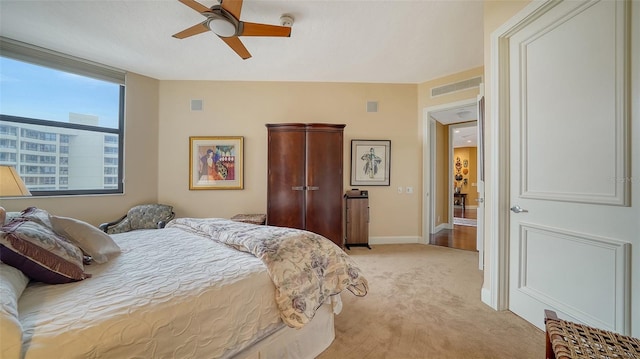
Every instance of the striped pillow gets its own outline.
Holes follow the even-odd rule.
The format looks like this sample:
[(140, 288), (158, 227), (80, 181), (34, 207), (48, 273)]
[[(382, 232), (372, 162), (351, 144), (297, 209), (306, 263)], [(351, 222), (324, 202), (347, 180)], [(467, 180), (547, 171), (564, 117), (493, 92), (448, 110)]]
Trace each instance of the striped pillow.
[(19, 269), (26, 275), (33, 280), (51, 284), (59, 284), (82, 280), (89, 277), (84, 271), (82, 251), (76, 246), (63, 237), (59, 236), (50, 228), (40, 223), (22, 218), (13, 221), (3, 226), (0, 232), (0, 260), (4, 263)]

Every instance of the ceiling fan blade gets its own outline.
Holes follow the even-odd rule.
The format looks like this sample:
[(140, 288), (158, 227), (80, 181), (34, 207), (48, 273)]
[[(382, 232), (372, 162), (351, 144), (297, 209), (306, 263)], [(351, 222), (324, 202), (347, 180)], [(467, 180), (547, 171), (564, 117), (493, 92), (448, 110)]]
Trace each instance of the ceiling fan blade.
[(246, 60), (247, 59), (251, 57), (251, 56), (247, 49), (246, 48), (237, 36), (232, 36), (234, 37), (220, 37), (223, 41), (237, 53), (241, 58)]
[(204, 21), (203, 23), (197, 24), (173, 35), (172, 36), (179, 39), (183, 39), (188, 37), (202, 33), (211, 30), (206, 26)]
[(291, 27), (280, 26), (263, 24), (257, 23), (246, 22), (242, 22), (242, 26), (243, 30), (238, 36), (267, 36), (286, 37), (290, 37), (291, 33)]
[(203, 13), (212, 11), (207, 7), (193, 0), (177, 0), (179, 1), (185, 5), (202, 14)]
[(243, 0), (221, 0), (221, 6), (222, 8), (230, 13), (238, 20), (240, 19), (241, 12), (242, 8)]

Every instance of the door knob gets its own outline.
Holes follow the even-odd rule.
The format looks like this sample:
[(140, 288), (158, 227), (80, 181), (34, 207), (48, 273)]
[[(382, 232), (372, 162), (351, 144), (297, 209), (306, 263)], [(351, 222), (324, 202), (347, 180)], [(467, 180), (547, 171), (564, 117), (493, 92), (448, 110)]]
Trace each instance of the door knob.
[(523, 213), (530, 212), (527, 210), (522, 208), (518, 205), (515, 205), (511, 207), (510, 210), (515, 213)]
[(484, 198), (478, 198), (474, 200), (477, 202), (482, 203), (484, 202)]

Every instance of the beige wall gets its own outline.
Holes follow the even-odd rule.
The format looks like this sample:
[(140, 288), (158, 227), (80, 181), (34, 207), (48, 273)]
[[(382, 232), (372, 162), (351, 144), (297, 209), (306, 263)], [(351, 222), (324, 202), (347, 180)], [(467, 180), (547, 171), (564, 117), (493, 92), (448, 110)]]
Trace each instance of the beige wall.
[[(421, 235), (421, 146), (416, 113), (417, 105), (417, 85), (321, 83), (182, 81), (160, 81), (159, 140), (159, 201), (173, 205), (179, 217), (228, 217), (240, 213), (266, 213), (266, 194), (267, 152), (266, 123), (303, 122), (344, 123), (344, 189), (350, 189), (350, 139), (391, 139), (391, 186), (358, 186), (369, 191), (371, 212), (370, 236), (375, 237), (416, 237)], [(188, 180), (189, 136), (244, 136), (244, 190), (189, 190)], [(190, 99), (203, 99), (204, 111), (194, 112), (190, 110)], [(366, 113), (366, 101), (379, 101), (379, 113)], [(414, 194), (397, 194), (398, 186), (413, 186)]]
[(2, 199), (2, 206), (8, 211), (20, 211), (29, 206), (36, 206), (58, 215), (73, 217), (86, 221), (95, 225), (116, 219), (125, 214), (127, 209), (136, 204), (156, 202), (158, 185), (157, 175), (158, 171), (158, 111), (159, 105), (158, 91), (159, 81), (131, 73), (127, 75), (125, 97), (125, 195), (76, 196), (64, 197), (28, 197), (17, 199)]
[(425, 108), (440, 105), (456, 102), (469, 99), (475, 99), (479, 93), (478, 87), (435, 97), (431, 97), (431, 88), (440, 86), (455, 82), (469, 79), (475, 77), (484, 75), (484, 66), (480, 66), (475, 68), (464, 71), (458, 73), (445, 76), (422, 83), (418, 87), (419, 100), (418, 104), (421, 111)]

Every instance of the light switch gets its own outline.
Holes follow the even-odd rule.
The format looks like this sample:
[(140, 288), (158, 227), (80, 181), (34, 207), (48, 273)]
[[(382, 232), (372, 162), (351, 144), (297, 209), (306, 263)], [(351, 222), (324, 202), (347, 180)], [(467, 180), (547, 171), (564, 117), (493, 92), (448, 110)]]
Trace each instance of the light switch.
[(400, 185), (397, 189), (398, 194), (402, 194), (403, 192), (403, 187), (401, 186)]
[(406, 193), (408, 194), (412, 194), (413, 192), (413, 187), (408, 187), (410, 186), (406, 187)]

